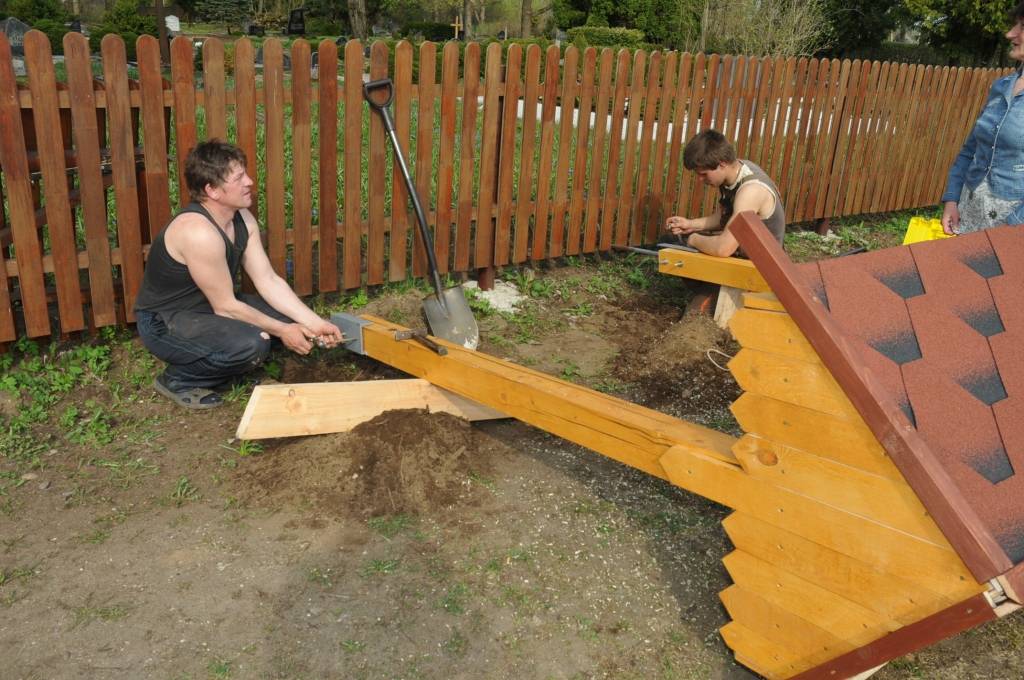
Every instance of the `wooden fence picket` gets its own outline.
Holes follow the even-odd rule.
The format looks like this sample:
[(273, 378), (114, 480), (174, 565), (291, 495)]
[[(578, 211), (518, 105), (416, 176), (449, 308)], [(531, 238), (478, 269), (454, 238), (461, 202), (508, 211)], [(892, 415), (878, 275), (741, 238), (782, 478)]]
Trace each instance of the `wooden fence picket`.
[[(266, 132), (265, 162), (268, 169), (283, 169), (285, 160), (284, 140), (285, 120), (283, 51), (281, 42), (277, 38), (267, 40), (264, 44), (264, 109)], [(266, 215), (265, 219), (268, 255), (274, 270), (282, 277), (287, 277), (287, 266), (286, 209), (284, 171), (269, 170), (265, 175)]]
[(486, 53), (483, 100), (483, 126), (481, 132), (479, 182), (473, 251), (472, 266), (478, 269), (490, 267), (494, 264), (495, 202), (495, 193), (497, 185), (499, 155), (501, 139), (502, 105), (500, 94), (502, 83), (501, 45), (496, 42), (489, 45)]
[(654, 243), (660, 230), (667, 191), (665, 184), (665, 159), (668, 148), (670, 130), (672, 126), (672, 118), (675, 101), (677, 77), (679, 76), (679, 55), (675, 52), (669, 52), (665, 59), (660, 89), (659, 108), (657, 115), (657, 134), (654, 142), (653, 155), (651, 163), (649, 192), (646, 207), (646, 221), (643, 231), (643, 242)]
[(362, 86), (363, 78), (363, 47), (360, 41), (352, 40), (346, 44), (344, 52), (344, 189), (343, 266), (343, 288), (348, 289), (359, 287), (362, 281), (362, 189), (361, 185), (362, 139), (362, 125), (364, 109)]
[(224, 50), (224, 44), (219, 40), (208, 39), (203, 41), (202, 49), (203, 97), (203, 107), (205, 119), (206, 139), (220, 139), (228, 142), (226, 112), (226, 100)]
[(98, 327), (116, 324), (117, 319), (107, 224), (106, 190), (101, 170), (100, 139), (94, 89), (97, 85), (93, 77), (87, 37), (79, 33), (68, 33), (64, 37), (65, 64), (68, 80), (75, 149), (77, 157), (78, 179), (88, 267), (90, 302), (93, 324)]
[(318, 180), (319, 184), (318, 253), (318, 290), (324, 293), (338, 290), (337, 243), (338, 227), (338, 49), (334, 41), (322, 41), (318, 48), (318, 127), (319, 133)]
[(577, 99), (579, 67), (579, 50), (574, 46), (569, 46), (566, 50), (563, 61), (562, 86), (559, 102), (561, 114), (559, 125), (559, 141), (554, 186), (554, 197), (551, 207), (552, 216), (551, 220), (550, 257), (558, 257), (564, 254), (566, 237), (566, 215), (569, 205), (568, 189), (569, 181), (569, 171), (573, 133), (575, 126), (574, 115), (577, 111)]
[[(372, 111), (370, 118), (368, 149), (368, 213), (366, 265), (366, 281), (369, 286), (385, 283), (384, 264), (386, 243), (385, 206), (386, 174), (386, 154), (389, 143), (387, 139), (381, 116)], [(388, 48), (382, 41), (376, 41), (371, 45), (369, 72), (370, 81), (380, 80), (388, 76)]]
[(610, 48), (604, 48), (600, 54), (599, 81), (595, 97), (595, 126), (586, 204), (586, 216), (583, 253), (594, 253), (598, 246), (598, 229), (601, 200), (604, 190), (602, 181), (605, 151), (605, 140), (607, 136), (607, 126), (601, 122), (607, 119), (611, 90), (611, 83), (614, 54)]
[(292, 80), (291, 84), (292, 106), (291, 117), (292, 153), (292, 237), (293, 287), (296, 293), (303, 296), (313, 293), (313, 259), (312, 208), (312, 131), (311, 108), (312, 93), (311, 78), (311, 52), (308, 42), (300, 39), (293, 43), (291, 49)]
[[(431, 42), (422, 43), (419, 50), (419, 76), (417, 88), (418, 104), (416, 139), (416, 165), (415, 182), (429, 226), (432, 218), (436, 213), (432, 208), (431, 200), (433, 184), (433, 174), (432, 170), (434, 139), (436, 64), (436, 46)], [(414, 229), (413, 267), (412, 272), (415, 277), (423, 276), (427, 269), (425, 248), (418, 227)]]
[(135, 141), (133, 135), (132, 117), (125, 45), (116, 34), (109, 34), (103, 38), (101, 46), (109, 130), (108, 132), (117, 220), (118, 247), (122, 276), (123, 296), (126, 320), (134, 321), (134, 302), (141, 285), (143, 268), (137, 177), (135, 166)]
[(537, 117), (537, 106), (540, 89), (540, 68), (541, 52), (538, 45), (530, 45), (527, 49), (523, 106), (523, 120), (520, 153), (520, 171), (516, 203), (514, 248), (512, 262), (518, 264), (526, 260), (529, 242), (532, 206), (534, 152)]
[[(78, 273), (77, 253), (63, 142), (59, 134), (40, 134), (37, 139), (40, 168), (43, 182), (46, 225), (55, 278), (58, 307), (63, 332), (77, 331), (85, 327)], [(25, 59), (33, 66), (27, 72), (35, 125), (38, 130), (59, 130), (61, 126), (57, 87), (50, 45), (47, 35), (34, 29), (24, 36)]]
[(515, 43), (509, 47), (506, 59), (504, 80), (500, 154), (500, 165), (497, 180), (498, 184), (497, 213), (494, 237), (494, 265), (501, 266), (508, 264), (511, 257), (510, 251), (513, 209), (513, 193), (514, 189), (516, 144), (518, 121), (518, 105), (522, 92), (521, 82), (522, 46)]
[(440, 112), (440, 139), (438, 167), (436, 217), (433, 236), (437, 265), (439, 273), (446, 273), (449, 269), (449, 249), (451, 241), (451, 228), (453, 217), (454, 166), (457, 116), (455, 92), (459, 82), (459, 45), (454, 42), (448, 42), (443, 49), (442, 62), (441, 91), (450, 95), (441, 97)]
[(456, 216), (454, 267), (455, 271), (463, 272), (468, 270), (470, 265), (470, 249), (472, 237), (472, 223), (475, 213), (473, 204), (476, 155), (476, 145), (475, 140), (477, 128), (478, 96), (480, 84), (480, 72), (481, 56), (479, 43), (471, 43), (466, 46), (463, 57), (463, 74), (462, 111), (459, 160), (459, 185)]
[(185, 158), (197, 143), (197, 130), (195, 112), (196, 91), (194, 77), (193, 49), (192, 40), (185, 36), (178, 36), (172, 40), (170, 48), (175, 136), (175, 152), (177, 163), (179, 207), (183, 206), (189, 202), (189, 191), (185, 180), (184, 169)]
[(644, 106), (640, 139), (640, 146), (635, 193), (632, 209), (632, 219), (629, 225), (629, 242), (635, 246), (645, 242), (647, 220), (646, 213), (652, 194), (651, 188), (648, 184), (651, 172), (650, 166), (652, 149), (662, 89), (661, 81), (663, 64), (663, 56), (659, 51), (651, 54), (646, 81), (647, 87), (644, 97)]
[(600, 249), (604, 251), (609, 250), (613, 243), (613, 231), (615, 224), (615, 209), (619, 191), (619, 167), (621, 160), (621, 152), (630, 70), (630, 56), (628, 51), (624, 49), (618, 52), (617, 59), (614, 91), (611, 112), (611, 120), (608, 159), (605, 168), (604, 200), (601, 212), (600, 233)]
[(169, 221), (171, 213), (167, 189), (169, 178), (167, 150), (168, 146), (167, 131), (165, 127), (164, 82), (161, 72), (160, 49), (157, 39), (152, 36), (140, 36), (137, 43), (137, 57), (139, 66), (142, 130), (144, 161), (144, 179), (146, 192), (150, 243)]
[[(409, 194), (398, 163), (393, 161), (392, 174), (392, 188), (391, 221), (389, 234), (388, 281), (398, 281), (406, 279), (409, 233)], [(404, 40), (396, 45), (394, 81), (395, 92), (394, 105), (394, 123), (397, 136), (410, 171), (414, 173), (414, 156), (410, 144), (413, 58), (412, 44)]]
[(531, 260), (540, 260), (545, 258), (547, 251), (548, 229), (550, 218), (552, 162), (554, 153), (555, 112), (558, 107), (558, 100), (560, 50), (555, 44), (546, 50), (544, 61), (544, 84), (542, 98), (540, 145), (540, 155), (538, 164), (536, 188), (536, 200), (534, 206), (533, 236), (531, 247)]
[[(234, 90), (236, 133), (237, 144), (246, 155), (246, 166), (248, 175), (255, 181), (259, 179), (257, 135), (257, 103), (255, 71), (255, 54), (252, 42), (247, 38), (242, 38), (235, 43), (234, 52)], [(258, 220), (260, 219), (260, 194), (258, 184), (252, 193), (252, 203), (249, 209)]]
[(636, 172), (639, 124), (645, 103), (644, 98), (645, 86), (646, 56), (644, 52), (638, 50), (633, 57), (633, 65), (631, 70), (628, 111), (625, 134), (626, 140), (622, 166), (623, 166), (620, 190), (616, 198), (618, 205), (613, 236), (614, 245), (626, 245), (630, 242), (632, 221), (631, 212), (635, 190)]

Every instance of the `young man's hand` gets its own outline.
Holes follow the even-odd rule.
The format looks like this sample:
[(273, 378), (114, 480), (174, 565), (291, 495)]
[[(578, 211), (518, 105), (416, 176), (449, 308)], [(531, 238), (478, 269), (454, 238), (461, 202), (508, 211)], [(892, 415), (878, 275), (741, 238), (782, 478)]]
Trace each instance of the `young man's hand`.
[(674, 235), (687, 235), (700, 230), (700, 227), (693, 220), (680, 216), (671, 216), (666, 221), (666, 227), (668, 231)]

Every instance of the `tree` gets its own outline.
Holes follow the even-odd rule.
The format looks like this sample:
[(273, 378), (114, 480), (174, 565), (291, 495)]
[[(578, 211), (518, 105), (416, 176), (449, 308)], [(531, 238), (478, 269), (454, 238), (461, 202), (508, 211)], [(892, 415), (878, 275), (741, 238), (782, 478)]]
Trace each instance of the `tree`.
[(235, 0), (197, 0), (195, 7), (197, 12), (209, 21), (224, 25), (230, 36), (232, 27), (240, 27), (247, 14), (247, 6), (239, 3)]
[(918, 21), (924, 40), (929, 44), (945, 52), (952, 63), (963, 61), (976, 61), (1006, 64), (1006, 42), (1004, 34), (1008, 28), (1007, 12), (1010, 3), (990, 2), (980, 2), (976, 0), (903, 0), (907, 12)]
[(347, 0), (349, 25), (352, 31), (353, 37), (357, 38), (365, 41), (369, 34), (368, 27), (366, 5), (365, 0)]
[(704, 50), (725, 53), (759, 56), (783, 56), (810, 55), (828, 46), (830, 29), (826, 13), (825, 0), (732, 0), (732, 2), (711, 4), (710, 0), (705, 0), (705, 9), (702, 24), (701, 42)]
[(135, 60), (136, 48), (136, 41), (140, 35), (146, 34), (156, 36), (157, 32), (156, 18), (152, 16), (139, 14), (139, 0), (119, 0), (104, 14), (99, 24), (92, 28), (89, 40), (92, 51), (98, 53), (103, 37), (109, 33), (115, 33), (120, 35), (124, 41), (129, 59)]
[(905, 16), (905, 9), (902, 0), (825, 0), (825, 14), (830, 25), (831, 49), (840, 54), (861, 49), (878, 47), (901, 22)]

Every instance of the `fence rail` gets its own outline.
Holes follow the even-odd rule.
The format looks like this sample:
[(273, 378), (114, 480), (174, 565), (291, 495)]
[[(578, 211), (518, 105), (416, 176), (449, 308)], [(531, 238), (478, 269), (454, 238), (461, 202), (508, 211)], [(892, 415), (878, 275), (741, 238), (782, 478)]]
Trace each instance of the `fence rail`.
[(463, 272), (653, 242), (667, 214), (698, 213), (715, 198), (681, 168), (681, 147), (696, 131), (714, 126), (736, 141), (740, 156), (758, 162), (779, 184), (791, 222), (935, 204), (948, 167), (1000, 71), (871, 62), (569, 49), (490, 45), (484, 55), (478, 43), (413, 46), (400, 42), (392, 55), (383, 43), (315, 46), (299, 39), (286, 56), (281, 42), (267, 39), (259, 53), (247, 38), (234, 43), (230, 61), (220, 40), (204, 41), (199, 72), (191, 40), (174, 39), (169, 72), (162, 68), (157, 40), (145, 35), (137, 42), (137, 65), (129, 65), (123, 41), (107, 35), (96, 57), (81, 34), (66, 35), (63, 72), (59, 79), (45, 34), (33, 31), (25, 36), (25, 78), (16, 77), (9, 43), (0, 36), (0, 327), (0, 342), (131, 321), (148, 244), (187, 193), (180, 160), (203, 137), (229, 138), (243, 148), (260, 191), (256, 205), (273, 265), (302, 295), (357, 288), (424, 274), (423, 246), (412, 228), (405, 189), (387, 148), (383, 127), (361, 102), (363, 78), (393, 77), (396, 127), (434, 230), (436, 256), (442, 272)]

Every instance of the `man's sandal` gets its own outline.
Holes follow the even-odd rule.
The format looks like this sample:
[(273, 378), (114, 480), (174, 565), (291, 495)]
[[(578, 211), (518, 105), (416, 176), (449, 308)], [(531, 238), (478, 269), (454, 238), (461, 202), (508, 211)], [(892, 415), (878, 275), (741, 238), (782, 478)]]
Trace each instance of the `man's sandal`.
[(214, 408), (221, 405), (223, 401), (222, 397), (212, 390), (196, 387), (176, 391), (169, 389), (161, 375), (155, 378), (153, 386), (156, 391), (165, 396), (184, 408), (195, 410), (202, 410)]

